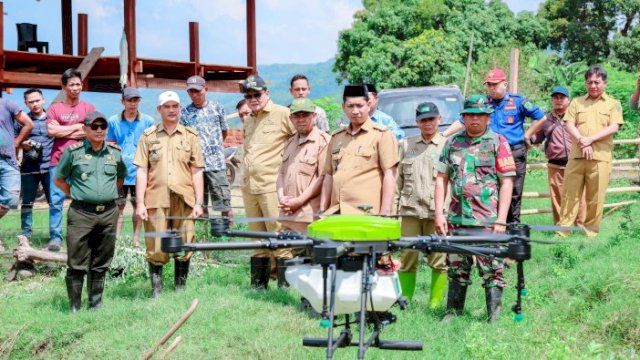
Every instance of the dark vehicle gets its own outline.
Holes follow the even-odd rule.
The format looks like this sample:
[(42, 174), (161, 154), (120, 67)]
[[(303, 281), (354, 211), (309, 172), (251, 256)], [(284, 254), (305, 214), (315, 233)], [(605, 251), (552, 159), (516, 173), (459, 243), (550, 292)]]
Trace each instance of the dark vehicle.
[(433, 102), (438, 108), (442, 117), (442, 120), (439, 127), (441, 132), (445, 130), (450, 124), (460, 117), (460, 113), (463, 105), (463, 96), (457, 85), (447, 85), (445, 86), (436, 86), (390, 89), (384, 90), (379, 93), (378, 109), (390, 115), (405, 132), (407, 137), (418, 135), (420, 132), (415, 121), (415, 112), (418, 104), (427, 101)]

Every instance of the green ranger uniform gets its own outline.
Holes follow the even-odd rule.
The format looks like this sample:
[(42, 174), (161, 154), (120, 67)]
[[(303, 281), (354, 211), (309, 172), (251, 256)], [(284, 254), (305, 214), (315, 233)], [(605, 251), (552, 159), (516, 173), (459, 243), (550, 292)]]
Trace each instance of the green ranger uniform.
[[(118, 198), (116, 180), (126, 178), (127, 170), (118, 145), (105, 143), (100, 151), (94, 151), (87, 139), (66, 148), (57, 168), (56, 177), (67, 180), (70, 185), (72, 201), (67, 214), (67, 244), (68, 262), (67, 283), (71, 301), (72, 311), (78, 311), (85, 272), (89, 274), (88, 284), (90, 295), (90, 307), (100, 306), (105, 274), (113, 258), (116, 238), (115, 232), (118, 215), (118, 210), (114, 201)], [(73, 291), (79, 294), (74, 305)], [(105, 118), (101, 117), (94, 120)]]

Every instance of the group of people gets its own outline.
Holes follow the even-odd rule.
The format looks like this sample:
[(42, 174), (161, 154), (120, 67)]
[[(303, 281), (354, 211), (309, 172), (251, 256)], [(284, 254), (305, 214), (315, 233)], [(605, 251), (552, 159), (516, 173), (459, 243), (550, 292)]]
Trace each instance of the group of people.
[[(391, 117), (377, 109), (377, 90), (373, 84), (345, 85), (341, 106), (350, 123), (330, 134), (326, 113), (307, 98), (311, 89), (307, 76), (297, 75), (291, 79), (292, 102), (288, 107), (272, 103), (266, 82), (259, 75), (251, 75), (241, 84), (244, 99), (236, 106), (244, 128), (242, 194), (246, 217), (266, 217), (265, 221), (249, 223), (249, 230), (272, 231), (290, 230), (306, 234), (307, 226), (321, 215), (352, 214), (400, 216), (403, 236), (446, 234), (463, 229), (483, 229), (499, 233), (505, 232), (507, 223), (520, 221), (520, 206), (526, 168), (526, 151), (530, 144), (545, 142), (555, 222), (559, 225), (583, 224), (589, 236), (597, 235), (610, 170), (612, 136), (623, 122), (620, 103), (605, 93), (607, 74), (600, 66), (590, 66), (585, 75), (588, 94), (571, 100), (568, 89), (558, 86), (551, 90), (553, 109), (546, 113), (522, 96), (508, 92), (505, 71), (492, 68), (484, 78), (488, 95), (473, 95), (465, 99), (461, 119), (441, 134), (438, 129), (441, 119), (439, 108), (429, 101), (417, 105), (415, 120), (421, 134), (407, 138)], [(14, 147), (4, 146), (0, 155), (3, 172), (1, 211), (17, 206), (17, 200), (6, 201), (17, 192), (4, 175), (16, 169), (15, 148), (24, 148), (22, 234), (30, 235), (30, 208), (38, 182), (42, 182), (50, 204), (50, 251), (59, 251), (62, 202), (67, 194), (71, 196), (67, 233), (68, 264), (67, 285), (72, 312), (80, 309), (84, 276), (88, 274), (89, 307), (100, 306), (105, 273), (111, 260), (122, 223), (122, 209), (128, 194), (134, 207), (134, 246), (139, 246), (140, 222), (144, 221), (146, 253), (154, 298), (162, 294), (162, 270), (170, 256), (161, 251), (159, 233), (174, 228), (186, 243), (194, 241), (194, 219), (207, 214), (208, 208), (233, 217), (222, 149), (227, 130), (224, 109), (207, 97), (206, 81), (197, 75), (187, 79), (186, 88), (192, 104), (182, 108), (178, 94), (169, 90), (158, 97), (159, 124), (137, 110), (141, 97), (137, 89), (125, 88), (122, 95), (123, 112), (108, 118), (79, 99), (83, 77), (74, 69), (68, 69), (61, 78), (66, 101), (52, 105), (45, 114), (42, 93), (36, 89), (25, 91), (25, 103), (31, 112), (25, 114), (13, 104), (2, 99), (3, 123), (16, 123)], [(475, 262), (483, 279), (489, 320), (496, 320), (501, 308), (504, 260), (492, 257), (432, 253), (425, 258), (432, 271), (429, 307), (440, 307), (448, 284), (447, 313), (452, 316), (462, 313), (472, 266)], [(297, 254), (295, 249), (258, 250), (250, 257), (250, 283), (254, 289), (267, 289), (269, 280), (276, 279), (278, 287), (288, 286), (285, 276), (286, 261)], [(403, 295), (413, 297), (420, 253), (408, 250), (402, 252), (399, 274)], [(175, 288), (185, 287), (191, 252), (175, 256)], [(28, 158), (35, 142), (43, 145), (33, 165)], [(525, 117), (534, 120), (525, 132)]]

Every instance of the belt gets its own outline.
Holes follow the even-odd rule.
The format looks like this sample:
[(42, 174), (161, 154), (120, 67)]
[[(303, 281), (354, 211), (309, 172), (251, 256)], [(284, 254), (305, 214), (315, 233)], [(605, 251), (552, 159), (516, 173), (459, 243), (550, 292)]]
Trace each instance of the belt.
[(550, 159), (549, 158), (548, 163), (560, 166), (566, 166), (568, 162), (568, 160), (566, 159), (554, 160), (556, 159)]
[(109, 210), (116, 206), (115, 201), (108, 202), (99, 204), (88, 203), (83, 201), (77, 200), (73, 200), (70, 206), (76, 209), (94, 213), (101, 213), (105, 211)]
[(512, 150), (517, 149), (523, 147), (525, 147), (525, 145), (524, 141), (520, 141), (522, 142), (519, 142), (515, 144), (510, 145), (510, 146)]

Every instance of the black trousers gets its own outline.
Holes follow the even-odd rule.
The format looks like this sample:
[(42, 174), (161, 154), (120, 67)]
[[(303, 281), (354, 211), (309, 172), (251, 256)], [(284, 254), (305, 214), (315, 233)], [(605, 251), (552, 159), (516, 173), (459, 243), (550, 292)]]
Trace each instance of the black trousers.
[(526, 172), (526, 160), (527, 150), (524, 144), (511, 146), (516, 169), (516, 175), (514, 182), (511, 202), (507, 218), (507, 223), (511, 223), (513, 222), (520, 223), (521, 202)]
[(108, 269), (114, 254), (116, 237), (115, 232), (118, 216), (118, 208), (115, 206), (101, 213), (94, 213), (71, 207), (70, 206), (67, 215), (68, 222), (67, 233), (68, 269), (80, 272), (104, 272)]

